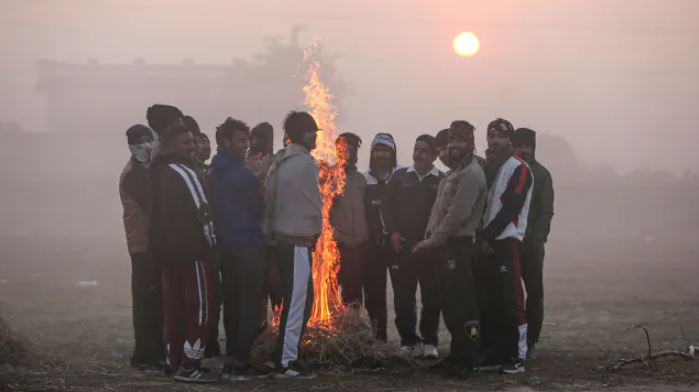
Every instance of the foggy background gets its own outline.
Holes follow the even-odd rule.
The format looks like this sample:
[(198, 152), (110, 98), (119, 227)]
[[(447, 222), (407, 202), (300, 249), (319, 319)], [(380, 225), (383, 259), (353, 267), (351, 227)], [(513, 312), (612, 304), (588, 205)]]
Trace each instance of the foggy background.
[[(359, 168), (366, 167), (369, 143), (376, 131), (389, 131), (397, 138), (400, 164), (410, 164), (413, 140), (421, 133), (434, 133), (460, 118), (476, 124), (478, 151), (485, 151), (485, 127), (494, 117), (505, 117), (517, 127), (527, 126), (539, 132), (538, 158), (551, 170), (557, 194), (552, 237), (562, 239), (664, 241), (694, 238), (699, 232), (699, 211), (695, 200), (699, 190), (699, 173), (694, 162), (699, 116), (696, 105), (699, 88), (699, 27), (694, 20), (699, 11), (699, 2), (691, 0), (479, 1), (290, 1), (79, 0), (0, 0), (0, 168), (3, 184), (0, 190), (1, 235), (7, 238), (94, 238), (119, 240), (123, 235), (117, 187), (119, 174), (129, 156), (124, 133), (129, 125), (145, 122), (145, 108), (154, 103), (173, 104), (194, 117), (213, 142), (214, 128), (230, 115), (254, 124), (260, 121), (272, 122), (279, 143), (282, 119), (287, 110), (303, 108), (301, 50), (315, 38), (323, 45), (323, 75), (337, 96), (339, 130), (356, 132), (364, 139)], [(457, 56), (451, 48), (453, 37), (461, 31), (474, 31), (481, 40), (481, 52), (468, 60)]]

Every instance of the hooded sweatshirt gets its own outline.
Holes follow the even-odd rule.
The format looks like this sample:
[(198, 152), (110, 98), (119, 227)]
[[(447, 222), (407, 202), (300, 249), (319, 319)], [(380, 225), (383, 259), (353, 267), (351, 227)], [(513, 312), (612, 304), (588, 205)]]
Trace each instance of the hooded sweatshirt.
[(314, 237), (318, 236), (322, 229), (322, 202), (319, 187), (319, 169), (316, 161), (311, 155), (308, 149), (296, 143), (292, 143), (287, 146), (276, 155), (269, 170), (265, 183), (265, 197), (268, 208), (265, 214), (263, 230), (266, 235), (278, 238), (282, 237), (298, 244), (309, 245)]
[(343, 194), (335, 199), (331, 213), (331, 221), (334, 229), (334, 233), (336, 241), (347, 246), (352, 247), (360, 245), (368, 240), (369, 236), (365, 213), (364, 199), (364, 195), (367, 185), (364, 176), (353, 167), (346, 170), (346, 180)]

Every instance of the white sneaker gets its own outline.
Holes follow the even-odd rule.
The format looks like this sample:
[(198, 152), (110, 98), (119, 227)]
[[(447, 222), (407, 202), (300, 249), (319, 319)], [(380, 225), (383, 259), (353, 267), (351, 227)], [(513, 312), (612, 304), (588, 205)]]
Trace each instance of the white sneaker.
[(401, 346), (399, 352), (400, 355), (405, 357), (408, 358), (414, 358), (419, 357), (422, 355), (422, 351), (420, 346), (419, 345), (416, 345), (412, 346)]
[(439, 356), (437, 348), (435, 345), (427, 344), (428, 345), (424, 345), (422, 354), (423, 358), (428, 359), (433, 359), (435, 360), (439, 358)]

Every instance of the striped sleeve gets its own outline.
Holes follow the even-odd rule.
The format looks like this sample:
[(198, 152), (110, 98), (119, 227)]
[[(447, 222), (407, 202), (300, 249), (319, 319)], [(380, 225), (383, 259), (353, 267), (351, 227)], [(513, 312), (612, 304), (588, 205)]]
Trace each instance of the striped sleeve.
[(507, 187), (501, 197), (502, 207), (494, 219), (485, 227), (481, 233), (482, 238), (491, 240), (497, 238), (510, 223), (515, 223), (524, 205), (528, 193), (533, 183), (533, 177), (528, 166), (524, 162), (520, 161), (520, 165), (516, 168), (509, 179)]

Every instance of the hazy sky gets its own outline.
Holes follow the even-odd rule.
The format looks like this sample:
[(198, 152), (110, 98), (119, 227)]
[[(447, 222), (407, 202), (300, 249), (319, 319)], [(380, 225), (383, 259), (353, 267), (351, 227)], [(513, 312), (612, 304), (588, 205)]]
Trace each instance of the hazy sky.
[[(294, 24), (305, 24), (304, 42), (317, 36), (331, 53), (340, 54), (340, 72), (350, 88), (340, 120), (341, 129), (352, 130), (369, 139), (377, 130), (393, 131), (405, 151), (418, 134), (445, 128), (452, 119), (466, 119), (478, 126), (478, 141), (482, 149), (487, 122), (498, 115), (509, 119), (517, 126), (527, 126), (543, 133), (560, 135), (571, 143), (582, 161), (610, 165), (624, 171), (636, 168), (654, 168), (674, 171), (695, 170), (694, 151), (699, 138), (699, 110), (695, 110), (699, 95), (699, 25), (694, 21), (699, 12), (699, 0), (382, 1), (102, 0), (0, 0), (0, 122), (16, 121), (29, 129), (46, 129), (41, 96), (35, 92), (37, 58), (83, 63), (93, 57), (104, 63), (129, 63), (139, 56), (151, 63), (179, 63), (185, 58), (194, 58), (197, 63), (229, 63), (235, 57), (249, 58), (263, 49), (264, 36), (287, 35)], [(481, 53), (470, 59), (456, 57), (450, 43), (459, 31), (473, 31), (481, 38)], [(276, 125), (281, 119), (269, 119)]]

